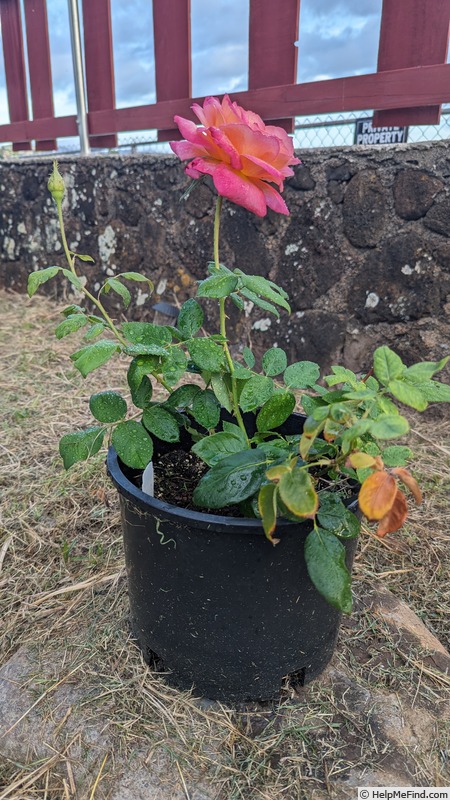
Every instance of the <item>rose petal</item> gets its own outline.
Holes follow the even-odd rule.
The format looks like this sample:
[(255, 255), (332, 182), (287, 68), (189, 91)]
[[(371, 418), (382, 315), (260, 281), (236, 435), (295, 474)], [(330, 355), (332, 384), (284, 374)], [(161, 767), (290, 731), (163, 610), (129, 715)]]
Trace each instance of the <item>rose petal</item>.
[(242, 168), (242, 164), (240, 156), (238, 152), (229, 139), (223, 130), (215, 127), (211, 127), (210, 130), (212, 138), (221, 151), (229, 157), (229, 162), (233, 168), (239, 170)]
[(182, 141), (177, 141), (169, 142), (169, 144), (174, 153), (179, 157), (181, 161), (193, 158), (198, 157), (205, 154), (205, 149), (193, 144), (184, 140)]
[(287, 207), (285, 202), (277, 190), (270, 185), (264, 182), (259, 182), (259, 185), (263, 194), (268, 207), (277, 212), (285, 215), (289, 215), (289, 210)]

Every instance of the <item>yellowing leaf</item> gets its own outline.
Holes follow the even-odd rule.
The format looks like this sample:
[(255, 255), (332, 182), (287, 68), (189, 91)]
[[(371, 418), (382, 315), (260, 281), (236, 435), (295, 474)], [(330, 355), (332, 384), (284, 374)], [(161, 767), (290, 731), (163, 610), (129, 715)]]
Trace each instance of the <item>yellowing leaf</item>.
[(280, 479), (284, 473), (290, 471), (289, 467), (284, 464), (280, 464), (272, 467), (267, 470), (266, 475), (267, 478), (272, 481)]
[(394, 503), (397, 487), (394, 477), (385, 471), (378, 471), (371, 474), (362, 484), (359, 494), (359, 505), (362, 512), (369, 520), (381, 520), (388, 512)]
[(398, 476), (399, 480), (409, 488), (413, 495), (417, 504), (420, 505), (422, 502), (422, 493), (420, 488), (417, 482), (413, 476), (409, 472), (409, 471), (403, 468), (396, 468), (392, 470), (392, 473)]
[(313, 518), (317, 511), (319, 502), (318, 497), (313, 485), (311, 477), (304, 469), (297, 468), (284, 474), (279, 483), (279, 492), (282, 501), (291, 513), (300, 518)]
[(400, 529), (406, 520), (408, 512), (406, 498), (404, 494), (397, 488), (394, 502), (386, 515), (381, 520), (377, 529), (377, 534), (379, 537), (383, 537), (388, 533), (393, 533)]
[(349, 465), (356, 469), (359, 468), (363, 468), (374, 467), (376, 464), (376, 458), (366, 453), (360, 452), (354, 452), (349, 455), (348, 460)]
[(276, 496), (276, 486), (272, 484), (265, 484), (260, 489), (258, 497), (258, 507), (266, 537), (275, 545), (280, 541), (276, 539), (273, 539), (272, 535), (276, 527), (276, 515), (277, 511)]

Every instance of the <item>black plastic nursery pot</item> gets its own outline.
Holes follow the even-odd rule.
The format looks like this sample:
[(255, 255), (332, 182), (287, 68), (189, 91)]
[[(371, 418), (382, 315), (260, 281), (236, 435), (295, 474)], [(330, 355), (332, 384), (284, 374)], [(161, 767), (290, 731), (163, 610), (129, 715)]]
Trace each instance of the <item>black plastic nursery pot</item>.
[[(279, 692), (283, 678), (290, 673), (297, 673), (297, 680), (304, 684), (319, 674), (329, 662), (335, 647), (341, 615), (317, 591), (309, 578), (303, 552), (305, 539), (312, 528), (312, 522), (293, 523), (283, 519), (278, 522), (276, 534), (280, 541), (276, 548), (266, 540), (259, 520), (223, 516), (184, 509), (144, 494), (131, 479), (133, 472), (121, 463), (114, 449), (110, 448), (107, 461), (108, 472), (120, 496), (132, 631), (148, 663), (155, 664), (155, 654), (168, 672), (167, 680), (178, 688), (191, 689), (208, 698), (229, 701), (265, 700)], [(304, 417), (294, 414), (280, 430), (291, 433), (301, 430)], [(344, 540), (347, 554), (347, 566), (351, 567), (357, 540)], [(356, 511), (357, 503), (349, 507)]]

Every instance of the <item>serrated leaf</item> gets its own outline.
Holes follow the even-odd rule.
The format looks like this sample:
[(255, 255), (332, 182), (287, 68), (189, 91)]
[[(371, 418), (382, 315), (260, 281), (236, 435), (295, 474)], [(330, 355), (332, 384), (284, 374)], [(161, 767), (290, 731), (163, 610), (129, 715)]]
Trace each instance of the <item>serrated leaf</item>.
[(370, 433), (374, 438), (383, 440), (395, 438), (405, 435), (409, 430), (409, 424), (407, 420), (400, 415), (381, 415), (370, 423)]
[(227, 378), (220, 373), (213, 373), (211, 376), (211, 386), (213, 391), (221, 406), (222, 406), (231, 413), (232, 407), (230, 396), (230, 389), (227, 383), (228, 378)]
[(148, 278), (141, 274), (133, 271), (129, 271), (121, 273), (119, 277), (125, 278), (124, 279), (133, 281), (138, 282), (145, 282), (148, 286), (151, 293), (154, 289), (154, 285), (152, 281)]
[[(85, 313), (85, 308), (82, 307), (76, 304), (71, 304), (65, 308), (61, 313), (66, 317), (73, 314), (81, 314)], [(88, 317), (89, 321), (91, 319), (90, 314)]]
[(349, 383), (354, 389), (358, 384), (358, 380), (355, 374), (350, 370), (340, 366), (332, 366), (331, 369), (334, 375), (327, 375), (324, 379), (328, 386), (333, 386), (342, 383)]
[(389, 392), (398, 400), (402, 403), (419, 411), (427, 409), (428, 403), (420, 389), (420, 385), (416, 386), (402, 380), (395, 379), (389, 382), (388, 387)]
[(344, 546), (333, 533), (320, 528), (311, 532), (308, 536), (305, 543), (305, 558), (310, 579), (321, 595), (334, 607), (345, 613), (350, 613), (352, 609), (351, 576), (345, 561), (346, 552)]
[(84, 327), (88, 324), (88, 318), (83, 314), (77, 313), (66, 317), (57, 327), (55, 330), (55, 335), (57, 339), (61, 339), (66, 336)]
[(83, 338), (87, 341), (91, 341), (103, 333), (105, 329), (105, 325), (102, 323), (96, 323), (91, 325), (85, 334)]
[(97, 420), (103, 423), (111, 423), (116, 422), (124, 418), (127, 412), (127, 404), (124, 398), (117, 392), (108, 390), (92, 395), (89, 402), (89, 406), (92, 414)]
[(80, 260), (84, 262), (86, 262), (95, 263), (95, 259), (91, 256), (86, 254), (80, 254), (73, 251), (70, 251), (71, 255), (73, 255)]
[(159, 405), (145, 408), (143, 415), (143, 424), (147, 430), (161, 440), (169, 442), (178, 442), (180, 437), (179, 427), (173, 415), (167, 410)]
[(257, 430), (262, 431), (273, 430), (283, 424), (289, 417), (295, 408), (296, 400), (293, 394), (287, 392), (285, 393), (275, 394), (270, 397), (263, 406), (257, 416), (256, 420)]
[(116, 352), (120, 349), (116, 343), (110, 340), (100, 340), (92, 344), (88, 345), (73, 353), (70, 357), (76, 367), (84, 377), (94, 370), (107, 362), (112, 356)]
[(181, 307), (177, 322), (177, 327), (185, 338), (190, 338), (202, 327), (204, 320), (204, 314), (200, 305), (192, 298), (185, 301)]
[(193, 494), (194, 503), (198, 506), (214, 509), (222, 508), (232, 504), (238, 503), (250, 497), (258, 491), (263, 480), (267, 462), (264, 454), (258, 448), (239, 452), (223, 459), (213, 466), (201, 479)]
[(404, 379), (410, 382), (419, 384), (432, 378), (434, 374), (442, 370), (449, 360), (450, 356), (447, 356), (437, 362), (421, 362), (413, 365), (405, 370), (403, 375)]
[(244, 305), (244, 301), (242, 299), (238, 294), (234, 292), (230, 296), (230, 298), (236, 307), (241, 311), (243, 311), (245, 307)]
[(290, 512), (300, 518), (313, 518), (318, 508), (318, 496), (314, 488), (311, 475), (304, 469), (296, 467), (291, 471), (282, 475), (278, 487), (279, 493), (283, 502)]
[(192, 451), (208, 465), (212, 466), (228, 456), (235, 453), (242, 451), (243, 447), (242, 441), (237, 437), (230, 433), (222, 431), (205, 437), (193, 445)]
[(254, 367), (255, 363), (255, 358), (251, 350), (246, 345), (243, 349), (242, 355), (245, 362), (247, 366), (251, 369)]
[(116, 450), (121, 461), (129, 467), (137, 469), (144, 469), (152, 459), (153, 453), (153, 443), (151, 438), (141, 423), (132, 420), (119, 423), (114, 429), (112, 435), (112, 444)]
[(202, 391), (200, 386), (193, 384), (184, 384), (173, 391), (165, 403), (165, 406), (176, 409), (183, 409), (188, 407), (191, 405), (197, 394)]
[(84, 430), (67, 434), (62, 437), (59, 443), (59, 451), (63, 461), (65, 469), (69, 469), (74, 464), (80, 461), (84, 461), (99, 451), (102, 445), (106, 429), (98, 426), (94, 426)]
[(175, 385), (183, 375), (187, 368), (188, 360), (184, 351), (177, 347), (173, 346), (167, 350), (167, 357), (164, 361), (162, 367), (162, 374), (166, 383), (170, 386)]
[(406, 367), (399, 356), (387, 346), (383, 346), (376, 349), (374, 353), (374, 372), (376, 377), (386, 386), (394, 379), (401, 377), (406, 368)]
[(154, 355), (163, 358), (168, 358), (169, 354), (169, 349), (162, 346), (162, 345), (155, 343), (149, 344), (131, 344), (124, 348), (124, 354), (135, 356)]
[(140, 408), (144, 408), (151, 400), (153, 389), (151, 382), (147, 375), (152, 373), (158, 361), (157, 357), (144, 356), (132, 360), (127, 372), (127, 379), (134, 405)]
[(207, 389), (202, 391), (201, 391), (195, 395), (192, 406), (192, 414), (197, 422), (202, 426), (209, 430), (216, 427), (218, 425), (220, 417), (220, 405), (213, 391)]
[(27, 290), (29, 298), (34, 295), (40, 286), (52, 278), (57, 275), (61, 268), (57, 267), (47, 267), (47, 268), (30, 273), (28, 277)]
[(274, 392), (274, 384), (271, 378), (259, 375), (254, 375), (251, 379), (246, 382), (240, 396), (239, 405), (244, 412), (251, 411), (263, 405)]
[(260, 276), (246, 275), (239, 270), (235, 270), (235, 273), (240, 276), (243, 287), (253, 293), (260, 298), (263, 298), (285, 309), (290, 313), (291, 309), (286, 299), (286, 293), (278, 287), (272, 282)]
[(442, 383), (438, 381), (427, 381), (419, 385), (421, 392), (429, 402), (450, 402), (450, 385)]
[(126, 339), (136, 345), (150, 345), (155, 344), (164, 347), (170, 344), (172, 340), (172, 335), (169, 329), (165, 326), (161, 326), (143, 322), (127, 322), (122, 324), (122, 332)]
[(106, 280), (102, 288), (101, 292), (107, 293), (111, 290), (118, 294), (122, 299), (126, 308), (128, 307), (131, 301), (131, 294), (127, 287), (126, 287), (115, 277), (111, 277)]
[(391, 445), (382, 450), (382, 459), (385, 465), (389, 467), (393, 467), (404, 466), (408, 460), (412, 458), (413, 454), (409, 447), (398, 445)]
[(278, 375), (286, 370), (287, 364), (287, 357), (285, 351), (280, 348), (272, 348), (265, 352), (262, 358), (262, 367), (267, 376), (271, 376), (272, 377)]
[(316, 363), (308, 361), (302, 361), (291, 364), (284, 372), (284, 383), (290, 388), (306, 388), (314, 386), (314, 385), (320, 376), (320, 368)]
[(60, 268), (62, 272), (66, 278), (78, 291), (82, 291), (84, 285), (80, 277), (76, 275), (69, 270), (64, 268)]
[(258, 307), (273, 314), (277, 318), (281, 317), (277, 309), (273, 304), (259, 298), (258, 295), (248, 289), (242, 288), (239, 293), (244, 296), (248, 300)]
[(197, 297), (222, 298), (227, 297), (236, 289), (238, 282), (238, 276), (231, 274), (214, 274), (199, 283), (197, 290)]
[(191, 357), (195, 364), (202, 370), (206, 370), (212, 372), (218, 372), (224, 363), (224, 353), (222, 347), (210, 339), (202, 338), (196, 338), (190, 340), (186, 343)]

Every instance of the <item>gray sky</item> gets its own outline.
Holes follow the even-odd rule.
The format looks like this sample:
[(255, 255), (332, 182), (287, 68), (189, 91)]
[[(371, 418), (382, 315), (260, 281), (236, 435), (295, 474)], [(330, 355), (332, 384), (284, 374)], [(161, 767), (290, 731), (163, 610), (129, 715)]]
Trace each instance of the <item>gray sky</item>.
[[(301, 0), (298, 82), (375, 71), (381, 12), (382, 0)], [(242, 90), (247, 88), (248, 45), (248, 0), (192, 0), (193, 95), (197, 96)], [(121, 107), (155, 102), (151, 0), (111, 0), (112, 8), (117, 106)], [(48, 0), (48, 7), (55, 108), (56, 115), (75, 114), (75, 104), (68, 24), (67, 0)], [(8, 121), (3, 60), (0, 56), (0, 124)]]

